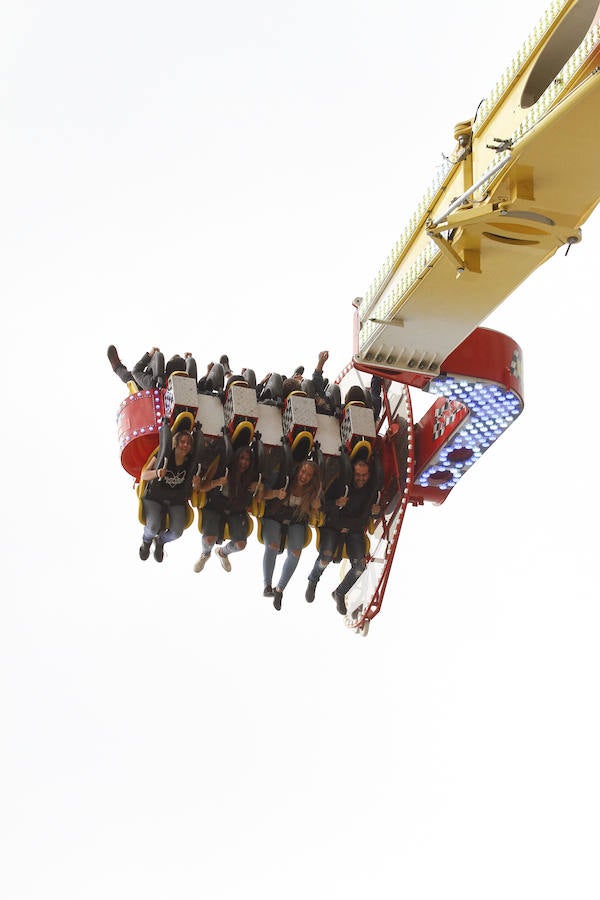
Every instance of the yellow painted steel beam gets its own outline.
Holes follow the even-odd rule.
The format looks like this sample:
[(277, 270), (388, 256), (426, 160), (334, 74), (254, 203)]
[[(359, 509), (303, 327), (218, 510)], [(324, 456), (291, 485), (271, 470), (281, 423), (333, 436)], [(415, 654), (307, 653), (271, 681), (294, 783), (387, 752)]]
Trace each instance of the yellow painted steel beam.
[(443, 180), (425, 196), (375, 282), (359, 304), (358, 360), (436, 375), (442, 362), (506, 297), (559, 248), (581, 240), (581, 227), (600, 200), (600, 167), (597, 160), (600, 143), (600, 25), (591, 21), (598, 18), (598, 0), (569, 0), (557, 2), (481, 108), (474, 122), (460, 122), (454, 131), (456, 144)]

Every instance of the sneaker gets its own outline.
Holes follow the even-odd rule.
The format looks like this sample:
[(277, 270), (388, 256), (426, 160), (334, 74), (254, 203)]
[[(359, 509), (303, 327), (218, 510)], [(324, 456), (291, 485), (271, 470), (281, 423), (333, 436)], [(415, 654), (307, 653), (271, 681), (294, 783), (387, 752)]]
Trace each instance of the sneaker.
[(193, 567), (194, 572), (198, 573), (202, 571), (207, 561), (210, 557), (209, 555), (202, 554)]
[(231, 572), (231, 564), (228, 556), (223, 554), (221, 549), (219, 547), (216, 551), (216, 553), (224, 570), (227, 572)]
[(159, 539), (155, 537), (154, 544), (154, 557), (157, 562), (162, 563), (164, 556), (164, 546), (163, 542)]
[(345, 598), (343, 595), (338, 594), (335, 590), (332, 594), (332, 597), (336, 603), (337, 611), (342, 615), (346, 615), (347, 611), (346, 607)]
[(266, 597), (273, 597), (274, 595), (274, 591), (271, 585), (267, 585), (264, 587), (263, 596)]
[(107, 355), (114, 372), (117, 368), (122, 365), (116, 348), (114, 345), (110, 345), (107, 351)]
[(306, 602), (311, 603), (314, 601), (315, 597), (316, 587), (316, 583), (309, 580), (305, 594), (305, 598)]
[(219, 360), (220, 363), (223, 367), (224, 374), (227, 376), (232, 374), (232, 373), (227, 355), (222, 355)]
[(273, 606), (277, 611), (281, 610), (283, 592), (280, 589), (276, 588), (273, 591)]
[(144, 561), (149, 558), (151, 543), (147, 543), (143, 541), (139, 549), (139, 553), (140, 559)]

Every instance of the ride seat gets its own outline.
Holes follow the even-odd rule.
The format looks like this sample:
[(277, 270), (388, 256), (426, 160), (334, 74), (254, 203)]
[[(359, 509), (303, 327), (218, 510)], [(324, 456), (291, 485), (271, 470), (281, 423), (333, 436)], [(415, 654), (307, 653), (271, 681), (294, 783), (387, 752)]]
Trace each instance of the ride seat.
[(249, 444), (253, 441), (256, 424), (258, 420), (258, 407), (255, 390), (249, 387), (247, 382), (235, 376), (227, 384), (224, 408), (225, 426), (230, 436), (234, 448)]
[(318, 424), (315, 401), (307, 396), (305, 392), (298, 390), (289, 393), (284, 402), (282, 420), (282, 428), (284, 437), (292, 448), (292, 455), (295, 462), (299, 462), (307, 458), (312, 449)]
[(185, 372), (178, 371), (170, 374), (164, 396), (165, 414), (171, 423), (183, 412), (191, 413), (192, 426), (198, 410), (197, 382)]
[(340, 433), (342, 444), (353, 462), (370, 459), (376, 436), (376, 427), (372, 409), (367, 408), (363, 401), (350, 401), (345, 405), (342, 420), (340, 424)]

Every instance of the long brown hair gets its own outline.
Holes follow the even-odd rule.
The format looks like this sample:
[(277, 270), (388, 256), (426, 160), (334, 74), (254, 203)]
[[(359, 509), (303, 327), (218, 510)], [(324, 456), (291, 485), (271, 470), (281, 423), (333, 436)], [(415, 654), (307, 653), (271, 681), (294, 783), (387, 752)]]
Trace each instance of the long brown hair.
[[(300, 497), (300, 509), (303, 515), (310, 516), (312, 509), (312, 505), (321, 492), (321, 476), (319, 468), (313, 461), (305, 460), (297, 468), (290, 486), (290, 493)], [(301, 486), (298, 482), (298, 475), (301, 469), (308, 466), (311, 470), (311, 480), (307, 485)]]
[[(255, 479), (254, 466), (254, 458), (252, 452), (248, 446), (244, 445), (236, 450), (235, 453), (232, 467), (229, 472), (228, 480), (229, 484), (230, 496), (237, 497), (247, 491), (252, 483)], [(242, 455), (248, 455), (250, 462), (249, 466), (243, 473), (239, 467), (239, 460)]]

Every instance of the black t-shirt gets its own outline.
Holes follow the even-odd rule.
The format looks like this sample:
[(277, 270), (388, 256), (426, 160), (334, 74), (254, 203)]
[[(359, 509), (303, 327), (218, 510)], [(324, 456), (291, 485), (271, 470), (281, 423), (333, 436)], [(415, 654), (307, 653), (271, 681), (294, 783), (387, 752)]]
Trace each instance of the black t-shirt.
[[(156, 479), (148, 482), (144, 497), (160, 502), (168, 502), (172, 504), (184, 504), (191, 492), (190, 486), (186, 484), (186, 479), (192, 463), (191, 454), (178, 466), (175, 460), (175, 453), (173, 449), (167, 459), (166, 467), (167, 471), (164, 477), (160, 480)], [(162, 469), (163, 465), (157, 460), (156, 469)]]
[(248, 473), (246, 477), (242, 476), (236, 484), (232, 473), (229, 473), (227, 482), (221, 490), (216, 488), (207, 493), (206, 506), (219, 512), (226, 513), (239, 513), (246, 512), (251, 504), (252, 496), (252, 474)]

